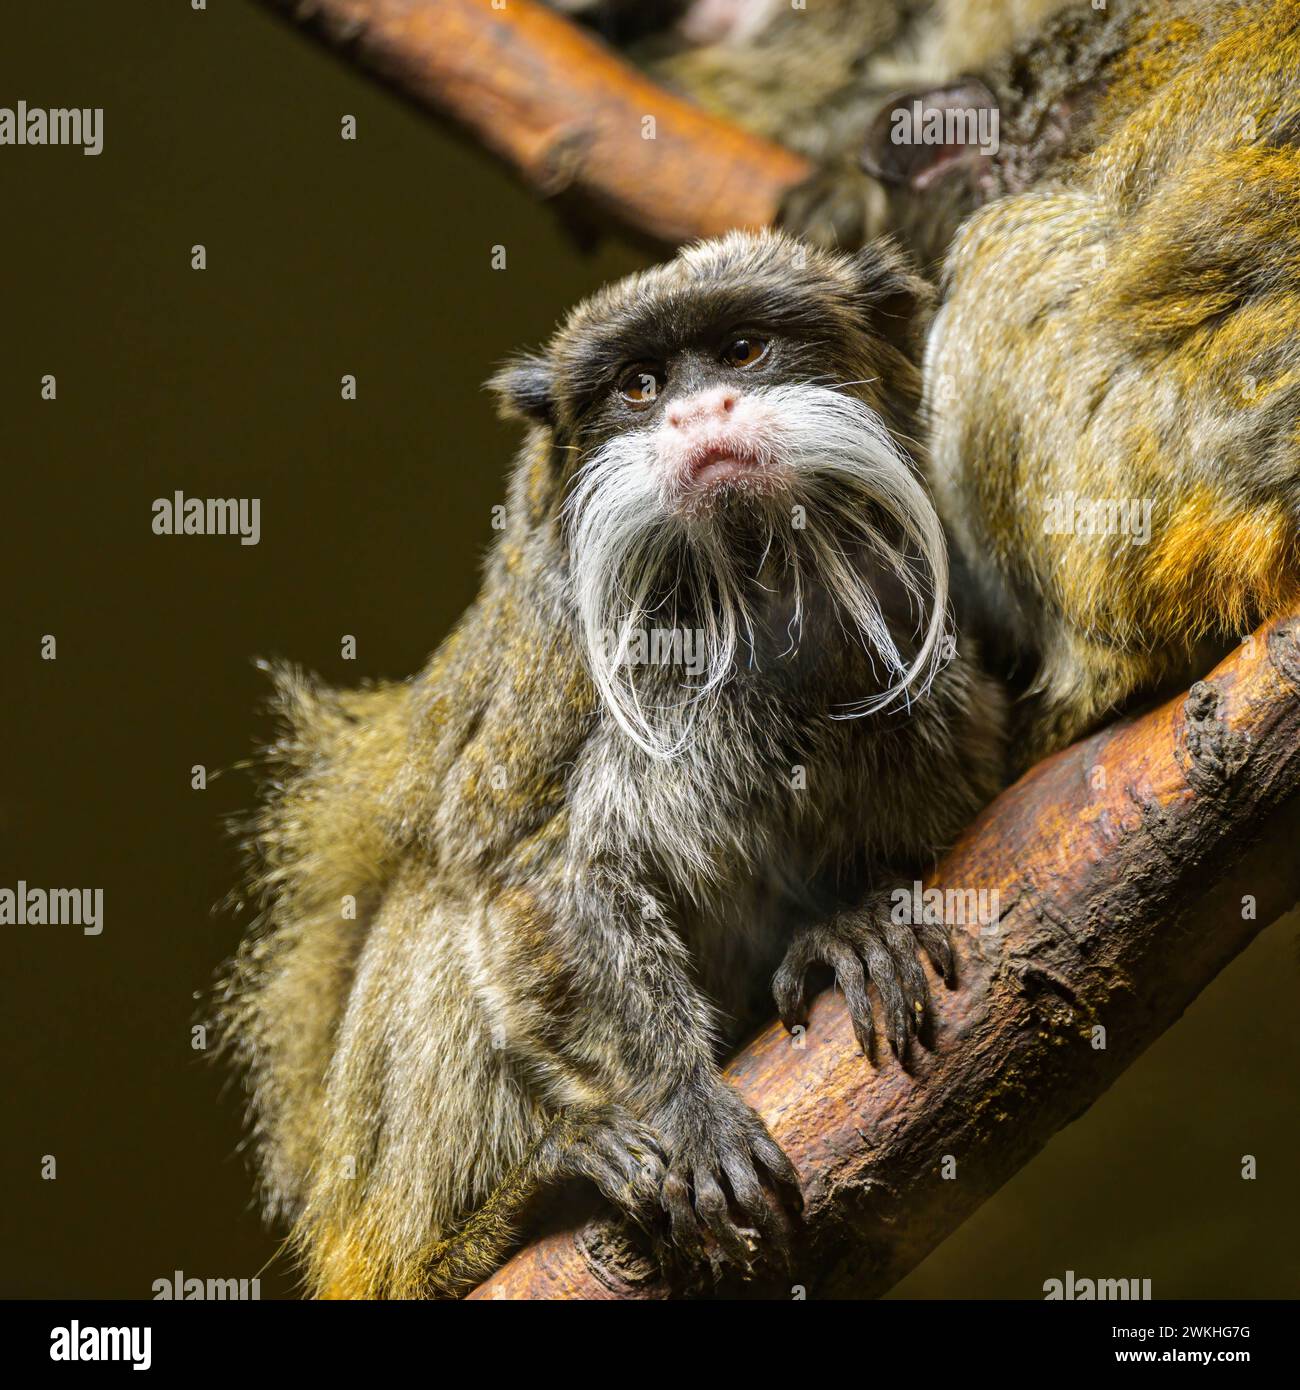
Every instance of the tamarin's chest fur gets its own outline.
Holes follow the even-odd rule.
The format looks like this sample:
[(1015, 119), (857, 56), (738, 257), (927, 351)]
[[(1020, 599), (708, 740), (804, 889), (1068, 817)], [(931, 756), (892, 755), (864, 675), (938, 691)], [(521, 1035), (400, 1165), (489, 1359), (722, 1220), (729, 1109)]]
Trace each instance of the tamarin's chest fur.
[(768, 975), (795, 923), (862, 890), (866, 864), (881, 866), (883, 840), (890, 865), (925, 863), (997, 784), (996, 745), (976, 750), (971, 794), (924, 796), (898, 771), (941, 750), (953, 756), (969, 694), (963, 675), (941, 676), (929, 698), (896, 719), (836, 719), (836, 706), (860, 695), (872, 672), (863, 651), (814, 628), (801, 639), (806, 659), (780, 663), (780, 676), (742, 671), (699, 716), (688, 753), (668, 760), (646, 756), (603, 717), (578, 648), (552, 549), (505, 540), (496, 553), (481, 595), (419, 677), (345, 697), (353, 717), (344, 727), (313, 712), (301, 726), (303, 738), (318, 740), (316, 793), (294, 811), (316, 853), (300, 867), (316, 874), (321, 853), (348, 842), (377, 890), (404, 865), (416, 864), (444, 893), (475, 902), (507, 895), (519, 910), (502, 916), (541, 939), (564, 926), (548, 919), (549, 903), (563, 899), (566, 876), (608, 862), (622, 881), (631, 867), (648, 891), (638, 910), (673, 922), (689, 948), (701, 985), (729, 1016), (740, 1020), (765, 1001)]

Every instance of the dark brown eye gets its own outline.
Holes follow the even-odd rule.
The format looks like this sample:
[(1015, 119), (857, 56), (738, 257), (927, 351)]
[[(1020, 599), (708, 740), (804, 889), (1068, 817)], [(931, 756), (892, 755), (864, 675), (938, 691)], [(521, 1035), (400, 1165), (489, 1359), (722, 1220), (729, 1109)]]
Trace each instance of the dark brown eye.
[(662, 369), (651, 364), (641, 363), (628, 369), (619, 380), (618, 390), (623, 399), (634, 405), (647, 405), (653, 402), (662, 390), (666, 381), (666, 375)]
[(767, 353), (769, 344), (768, 340), (755, 337), (742, 337), (731, 342), (722, 352), (722, 360), (727, 365), (738, 368), (744, 368), (752, 366), (763, 359)]

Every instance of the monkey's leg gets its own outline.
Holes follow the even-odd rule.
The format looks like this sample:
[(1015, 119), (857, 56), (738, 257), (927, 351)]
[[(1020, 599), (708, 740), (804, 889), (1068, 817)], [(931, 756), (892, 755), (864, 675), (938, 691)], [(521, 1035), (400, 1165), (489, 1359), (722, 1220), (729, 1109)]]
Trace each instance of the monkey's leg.
[[(576, 1175), (587, 1177), (624, 1212), (641, 1219), (656, 1204), (662, 1173), (655, 1136), (637, 1116), (613, 1103), (613, 1085), (590, 1080), (590, 1070), (572, 1064), (549, 1095), (539, 1080), (548, 1071), (541, 1050), (527, 1041), (531, 1028), (547, 1022), (536, 1010), (537, 976), (528, 976), (529, 952), (513, 967), (502, 961), (500, 976), (509, 982), (486, 1009), (466, 970), (463, 940), (494, 925), (508, 932), (511, 925), (423, 881), (418, 865), (397, 881), (379, 911), (362, 953), (327, 1081), (322, 1138), (295, 1238), (305, 1258), (311, 1289), (324, 1297), (413, 1298), (463, 1291), (492, 1269), (513, 1242), (525, 1205), (544, 1183)], [(476, 938), (486, 952), (496, 943), (487, 935)]]
[[(500, 900), (491, 930), (494, 940), (530, 943), (498, 977), (493, 1003), (502, 1048), (543, 1104), (561, 1112), (574, 1103), (626, 1106), (660, 1140), (667, 1170), (659, 1192), (677, 1244), (691, 1256), (726, 1257), (746, 1265), (753, 1257), (745, 1233), (757, 1227), (769, 1248), (787, 1249), (792, 1234), (786, 1208), (799, 1206), (798, 1176), (755, 1112), (722, 1079), (715, 1056), (715, 1012), (694, 981), (690, 953), (662, 907), (647, 915), (645, 905), (654, 899), (632, 866), (602, 867), (576, 862), (546, 895)], [(563, 1008), (539, 1009), (538, 999), (563, 1000)], [(626, 1210), (627, 1201), (606, 1190)]]
[[(926, 978), (915, 951), (919, 942), (945, 981), (952, 984), (953, 957), (945, 926), (939, 923), (895, 921), (895, 895), (887, 889), (871, 893), (859, 907), (839, 912), (826, 920), (799, 929), (773, 979), (773, 994), (784, 1025), (790, 1029), (807, 1021), (806, 973), (813, 964), (824, 964), (834, 970), (837, 983), (844, 995), (859, 1046), (868, 1058), (875, 1058), (875, 1031), (866, 983), (874, 982), (881, 998), (888, 1039), (895, 1054), (903, 1059), (908, 1038), (919, 1034), (928, 1010), (929, 993)], [(910, 903), (913, 890), (904, 890)]]
[(452, 895), (414, 860), (398, 875), (377, 911), (360, 955), (336, 1036), (320, 1112), (320, 1133), (302, 1209), (293, 1232), (312, 1294), (338, 1298), (411, 1298), (425, 1291), (427, 1254), (498, 1188), (546, 1129), (547, 1116), (514, 1062), (495, 1042), (466, 969), (464, 944), (479, 921), (472, 904)]
[(526, 1211), (541, 1189), (574, 1177), (588, 1178), (620, 1210), (635, 1217), (657, 1208), (663, 1168), (656, 1137), (620, 1106), (574, 1107), (554, 1117), (543, 1132), (488, 1199), (451, 1236), (434, 1244), (427, 1253), (426, 1297), (461, 1297), (496, 1269), (517, 1241)]

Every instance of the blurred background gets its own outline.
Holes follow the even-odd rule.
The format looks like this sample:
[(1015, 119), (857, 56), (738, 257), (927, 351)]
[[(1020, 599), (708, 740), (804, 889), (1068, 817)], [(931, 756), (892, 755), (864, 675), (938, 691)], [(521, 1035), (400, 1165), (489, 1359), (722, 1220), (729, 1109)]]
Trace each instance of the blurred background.
[[(251, 804), (250, 780), (232, 768), (268, 734), (256, 656), (287, 656), (341, 683), (411, 674), (471, 599), (514, 442), (480, 385), (510, 349), (539, 342), (571, 302), (644, 261), (644, 251), (613, 239), (584, 254), (543, 207), (478, 152), (244, 0), (211, 0), (203, 13), (184, 0), (9, 6), (0, 58), (0, 105), (104, 107), (104, 151), (97, 159), (68, 148), (0, 148), (0, 497), (4, 606), (0, 656), (7, 735), (0, 757), (0, 884), (104, 888), (103, 935), (50, 926), (3, 927), (4, 1195), (0, 1295), (142, 1298), (175, 1269), (200, 1278), (261, 1277), (263, 1297), (294, 1296), (297, 1282), (257, 1214), (242, 1152), (240, 1088), (191, 1048), (191, 1021), (243, 923), (214, 909), (238, 878), (238, 854), (222, 823)], [(1297, 988), (1300, 918), (1268, 928), (1143, 1059), (894, 1291), (902, 1297), (1038, 1298), (1048, 1277), (1146, 1277), (1157, 1297), (1292, 1296), (1297, 1290)], [(151, 502), (180, 490), (190, 497), (260, 497), (262, 541), (153, 535)], [(358, 400), (340, 400), (342, 374), (357, 376)], [(1241, 1155), (1258, 1157), (1259, 1179), (1241, 1180)], [(57, 401), (40, 400), (42, 374), (57, 376)], [(57, 637), (57, 661), (39, 659), (43, 634)], [(192, 765), (209, 769), (207, 790), (191, 790)], [(341, 660), (342, 635), (357, 636), (357, 660)], [(345, 114), (357, 117), (356, 142), (338, 136)], [(507, 247), (508, 270), (490, 268), (493, 245)], [(57, 1180), (41, 1180), (42, 1156), (57, 1158)], [(208, 269), (191, 270), (193, 245), (206, 247)]]

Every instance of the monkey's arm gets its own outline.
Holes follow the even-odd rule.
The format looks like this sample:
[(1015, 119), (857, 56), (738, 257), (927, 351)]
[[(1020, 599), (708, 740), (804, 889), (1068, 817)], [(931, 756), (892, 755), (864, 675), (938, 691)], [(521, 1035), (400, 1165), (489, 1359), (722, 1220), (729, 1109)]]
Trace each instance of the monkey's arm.
[[(771, 1188), (787, 1203), (799, 1205), (797, 1174), (753, 1110), (722, 1079), (716, 1062), (714, 1012), (693, 981), (689, 950), (651, 894), (625, 873), (588, 867), (544, 910), (516, 903), (513, 910), (527, 914), (504, 927), (509, 938), (534, 941), (533, 969), (513, 973), (499, 1018), (505, 1045), (518, 1058), (548, 1101), (560, 1110), (573, 1106), (624, 1106), (652, 1129), (662, 1146), (667, 1169), (661, 1190), (675, 1242), (691, 1255), (701, 1256), (702, 1228), (707, 1230), (724, 1255), (744, 1263), (751, 1257), (745, 1240), (729, 1212), (724, 1181), (744, 1214), (778, 1250), (788, 1248), (788, 1222), (780, 1201), (771, 1200)], [(619, 1205), (637, 1215), (639, 1191), (629, 1191)]]

